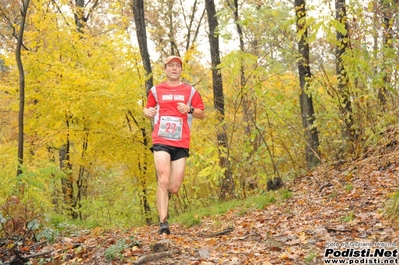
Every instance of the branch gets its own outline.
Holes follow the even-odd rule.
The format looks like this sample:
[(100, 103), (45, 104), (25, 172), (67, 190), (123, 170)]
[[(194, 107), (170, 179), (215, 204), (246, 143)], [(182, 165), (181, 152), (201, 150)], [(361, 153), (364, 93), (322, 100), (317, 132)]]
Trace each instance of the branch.
[(49, 250), (44, 252), (38, 253), (33, 253), (35, 254), (20, 256), (24, 259), (28, 259), (40, 256), (46, 255), (52, 253), (52, 250)]
[(233, 230), (234, 232), (234, 227), (229, 227), (221, 231), (209, 234), (210, 235), (206, 235), (204, 236), (208, 238), (211, 237), (215, 237), (228, 234), (232, 232)]
[(95, 7), (98, 5), (99, 1), (100, 0), (96, 0), (92, 6), (89, 10), (87, 15), (83, 18), (84, 22), (87, 22), (90, 16), (94, 11)]
[(276, 164), (274, 160), (273, 155), (268, 144), (263, 135), (260, 129), (254, 121), (253, 119), (251, 120), (253, 124), (258, 132), (262, 140), (266, 147), (270, 158), (273, 166), (274, 174), (278, 177), (280, 177), (280, 175)]

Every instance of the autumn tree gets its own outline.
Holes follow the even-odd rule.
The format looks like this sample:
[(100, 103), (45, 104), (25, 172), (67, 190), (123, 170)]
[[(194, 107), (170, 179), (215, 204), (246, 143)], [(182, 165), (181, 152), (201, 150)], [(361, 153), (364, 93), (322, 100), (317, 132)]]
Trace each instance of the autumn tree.
[[(25, 101), (26, 95), (25, 91), (26, 87), (26, 82), (24, 66), (22, 58), (23, 56), (23, 50), (27, 49), (24, 42), (24, 35), (28, 17), (28, 12), (30, 0), (22, 0), (20, 7), (16, 2), (10, 3), (1, 3), (0, 13), (6, 29), (9, 29), (12, 33), (8, 37), (2, 34), (0, 35), (7, 44), (8, 38), (15, 38), (15, 47), (14, 51), (16, 64), (17, 64), (19, 85), (18, 89), (19, 93), (18, 125), (18, 130), (17, 169), (16, 174), (17, 176), (21, 175), (23, 171), (24, 160), (25, 128), (24, 130), (25, 116)], [(22, 196), (24, 193), (24, 183), (22, 183), (20, 190)], [(6, 43), (3, 47), (6, 51), (8, 48)], [(2, 60), (1, 65), (2, 70), (4, 69)], [(17, 10), (19, 11), (14, 14), (12, 12)]]
[(348, 146), (346, 147), (351, 148), (354, 141), (356, 137), (356, 133), (354, 129), (354, 120), (351, 99), (351, 95), (348, 74), (345, 64), (344, 56), (350, 47), (349, 30), (347, 20), (348, 19), (346, 9), (346, 5), (345, 0), (337, 0), (335, 3), (336, 19), (342, 26), (337, 30), (336, 34), (337, 44), (335, 53), (336, 55), (336, 73), (338, 81), (339, 101), (339, 106), (340, 112), (343, 122), (342, 132), (344, 138), (347, 142)]
[[(144, 0), (132, 0), (132, 8), (136, 31), (137, 40), (145, 72), (145, 93), (147, 96), (149, 92), (153, 85), (153, 76), (149, 52), (148, 50), (146, 26), (145, 17)], [(149, 157), (146, 156), (143, 163), (138, 162), (138, 167), (142, 173), (142, 177), (140, 178), (142, 190), (141, 202), (143, 209), (147, 225), (151, 223), (150, 213), (151, 209), (148, 198), (148, 194), (147, 177), (149, 168), (148, 167)], [(144, 148), (149, 148), (150, 146), (148, 131), (143, 124), (143, 122), (139, 122), (139, 120), (143, 120), (143, 117), (137, 117), (130, 111), (127, 112), (126, 117), (130, 129), (132, 125), (133, 126), (137, 126), (141, 130), (142, 134), (142, 142)]]
[(21, 56), (21, 49), (23, 45), (23, 37), (25, 29), (25, 23), (27, 16), (28, 9), (30, 0), (23, 0), (22, 2), (21, 15), (21, 19), (18, 32), (17, 38), (16, 55), (16, 59), (18, 67), (19, 73), (19, 86), (20, 94), (19, 101), (20, 99), (19, 112), (19, 117), (18, 121), (19, 125), (18, 142), (18, 156), (19, 164), (18, 166), (17, 175), (21, 175), (22, 171), (21, 165), (23, 165), (24, 138), (24, 119), (25, 97), (25, 74)]
[(312, 97), (308, 89), (312, 76), (310, 66), (308, 36), (308, 31), (306, 23), (306, 11), (305, 0), (295, 0), (296, 20), (297, 32), (299, 36), (298, 47), (299, 58), (298, 59), (298, 71), (300, 83), (300, 103), (302, 120), (302, 124), (304, 129), (305, 147), (305, 154), (308, 167), (311, 168), (318, 164), (320, 161), (319, 142), (317, 129), (314, 124), (315, 122), (315, 116)]
[[(72, 166), (70, 154), (71, 150), (71, 141), (69, 133), (67, 133), (65, 144), (61, 146), (60, 153), (60, 167), (64, 170), (66, 177), (62, 179), (62, 189), (66, 205), (67, 211), (73, 219), (81, 218), (79, 209), (81, 205), (82, 196), (84, 196), (87, 185), (85, 175), (87, 172), (85, 166), (81, 165), (79, 166), (78, 175), (76, 182), (77, 191), (74, 191), (74, 179), (72, 173)], [(74, 11), (74, 20), (77, 32), (80, 34), (84, 34), (84, 26), (87, 22), (99, 1), (95, 0), (90, 8), (85, 12), (86, 5), (84, 0), (75, 0), (75, 6), (71, 6)], [(81, 156), (84, 157), (88, 147), (89, 141), (89, 134), (88, 132), (84, 134), (82, 141), (82, 149)], [(70, 131), (73, 119), (77, 120), (70, 114), (66, 114), (65, 121), (66, 126)]]
[[(99, 16), (93, 16), (90, 4), (79, 14), (82, 28), (77, 27), (75, 15), (65, 12), (66, 8), (50, 1), (46, 7), (39, 3), (35, 4), (27, 42), (34, 44), (27, 57), (29, 68), (28, 82), (33, 87), (29, 97), (29, 120), (27, 134), (30, 139), (30, 150), (28, 160), (30, 165), (47, 160), (45, 154), (50, 158), (48, 162), (53, 164), (57, 161), (60, 165), (50, 171), (54, 178), (50, 182), (54, 206), (58, 213), (74, 218), (86, 219), (100, 207), (116, 212), (118, 207), (114, 196), (106, 194), (116, 192), (118, 186), (129, 187), (126, 183), (122, 185), (117, 182), (129, 182), (132, 187), (129, 192), (136, 192), (135, 177), (141, 175), (136, 172), (137, 163), (143, 165), (140, 155), (142, 147), (137, 144), (140, 138), (136, 136), (137, 129), (128, 130), (126, 115), (129, 109), (135, 115), (139, 113), (137, 104), (144, 94), (137, 89), (138, 83), (143, 84), (141, 77), (136, 72), (142, 72), (140, 64), (135, 64), (137, 57), (130, 46), (126, 46), (126, 33), (123, 29), (125, 21), (109, 9), (108, 16), (115, 20), (120, 27), (116, 27), (110, 23), (99, 23)], [(100, 183), (111, 180), (116, 187), (113, 191), (105, 189)], [(133, 218), (139, 210), (133, 210), (125, 214), (126, 218)], [(99, 183), (99, 176), (117, 174), (111, 179), (102, 176)], [(121, 163), (127, 165), (123, 168), (124, 174), (114, 172), (120, 172)], [(91, 207), (87, 208), (88, 202), (92, 202)], [(116, 161), (110, 163), (110, 156)], [(102, 200), (102, 205), (94, 205)], [(137, 208), (135, 204), (129, 207)], [(102, 199), (98, 200), (99, 193)]]
[(205, 11), (201, 1), (197, 0), (192, 1), (189, 5), (184, 1), (178, 2), (171, 0), (166, 1), (154, 1), (146, 2), (144, 8), (144, 13), (151, 13), (151, 16), (146, 16), (147, 37), (155, 45), (154, 50), (158, 53), (161, 63), (164, 58), (170, 55), (177, 55), (184, 58), (185, 64), (185, 69), (189, 69), (187, 64), (193, 59), (191, 53), (194, 52), (199, 52), (196, 50), (198, 44), (201, 40), (203, 26), (203, 22)]
[[(24, 129), (25, 97), (25, 73), (23, 64), (22, 59), (22, 49), (26, 49), (24, 42), (24, 35), (27, 17), (29, 6), (29, 0), (21, 0), (20, 15), (18, 18), (18, 26), (17, 28), (13, 22), (12, 24), (12, 17), (7, 15), (4, 5), (0, 10), (4, 18), (7, 22), (7, 27), (14, 29), (13, 30), (13, 35), (16, 39), (15, 56), (19, 74), (19, 103), (18, 126), (18, 150), (17, 155), (18, 159), (17, 172), (17, 176), (22, 173), (22, 168), (24, 161)], [(10, 9), (10, 5), (8, 8)]]
[[(244, 58), (247, 52), (245, 45), (244, 35), (244, 31), (242, 25), (238, 0), (234, 0), (232, 1), (226, 1), (227, 4), (232, 14), (233, 19), (238, 37), (238, 49), (240, 52), (237, 56), (239, 60), (237, 60), (239, 67), (239, 79), (238, 86), (237, 90), (239, 91), (239, 105), (242, 109), (244, 125), (244, 135), (243, 139), (252, 139), (251, 135), (253, 130), (253, 123), (256, 123), (253, 107), (254, 106), (250, 91), (249, 92), (247, 81), (245, 70), (245, 62)], [(242, 187), (241, 190), (245, 197), (247, 192), (246, 190), (250, 185), (253, 190), (257, 185), (257, 184), (253, 177), (249, 177), (245, 176), (239, 180)], [(256, 152), (258, 148), (256, 144), (257, 141), (252, 141), (254, 142), (250, 144), (253, 148), (249, 156), (253, 156)], [(249, 162), (247, 166), (249, 170), (253, 169), (253, 163)], [(228, 155), (227, 160), (232, 159)], [(230, 137), (230, 141), (234, 141), (231, 139), (234, 137)], [(248, 173), (250, 174), (253, 172), (249, 171)], [(228, 151), (227, 154), (231, 154)]]
[(218, 117), (222, 128), (217, 133), (217, 142), (219, 146), (219, 159), (220, 167), (224, 169), (224, 175), (220, 177), (220, 190), (219, 197), (223, 200), (234, 197), (235, 185), (230, 166), (227, 153), (229, 149), (227, 136), (224, 125), (224, 118), (225, 114), (222, 76), (219, 68), (220, 62), (220, 58), (218, 24), (214, 0), (206, 0), (206, 6), (208, 21), (209, 33), (209, 37), (211, 60), (214, 102), (214, 106), (218, 113)]
[(132, 0), (132, 6), (134, 19), (136, 30), (136, 34), (140, 52), (144, 67), (147, 75), (146, 82), (146, 94), (150, 90), (153, 85), (153, 80), (151, 64), (147, 41), (147, 36), (145, 18), (144, 0)]
[(382, 33), (382, 49), (383, 65), (381, 71), (383, 74), (382, 86), (378, 90), (378, 97), (383, 111), (385, 111), (387, 107), (386, 105), (389, 94), (390, 88), (390, 83), (392, 74), (391, 67), (388, 66), (389, 58), (392, 57), (392, 49), (394, 49), (394, 29), (394, 15), (399, 5), (398, 1), (390, 0), (381, 0), (379, 1), (382, 11), (382, 24), (381, 22), (383, 32)]

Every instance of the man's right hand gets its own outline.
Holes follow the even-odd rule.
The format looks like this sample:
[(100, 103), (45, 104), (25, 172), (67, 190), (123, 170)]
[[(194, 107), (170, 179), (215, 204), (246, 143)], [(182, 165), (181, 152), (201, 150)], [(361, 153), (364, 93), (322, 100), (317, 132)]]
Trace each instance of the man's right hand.
[(145, 117), (149, 118), (153, 118), (156, 114), (157, 113), (157, 109), (152, 107), (148, 108), (145, 108), (143, 111), (143, 112), (145, 116)]

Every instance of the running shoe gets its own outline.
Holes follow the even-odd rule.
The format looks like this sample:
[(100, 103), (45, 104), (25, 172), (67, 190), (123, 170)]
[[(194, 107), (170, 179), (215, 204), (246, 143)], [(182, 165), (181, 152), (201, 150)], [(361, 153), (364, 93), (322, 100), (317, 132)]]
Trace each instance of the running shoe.
[(170, 234), (170, 230), (169, 227), (168, 222), (163, 222), (165, 223), (160, 223), (159, 235), (160, 234), (164, 234), (164, 233), (169, 235)]

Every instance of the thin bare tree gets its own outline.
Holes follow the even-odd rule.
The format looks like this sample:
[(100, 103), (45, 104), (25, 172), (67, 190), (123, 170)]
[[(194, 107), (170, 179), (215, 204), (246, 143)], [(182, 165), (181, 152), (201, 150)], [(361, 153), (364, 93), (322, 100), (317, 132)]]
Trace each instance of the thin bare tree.
[(25, 97), (25, 74), (23, 65), (22, 60), (21, 52), (23, 45), (23, 35), (24, 35), (26, 19), (30, 0), (22, 0), (21, 17), (19, 31), (17, 37), (17, 42), (15, 55), (19, 73), (19, 104), (18, 127), (18, 161), (17, 176), (22, 173), (22, 166), (24, 162), (24, 119)]

